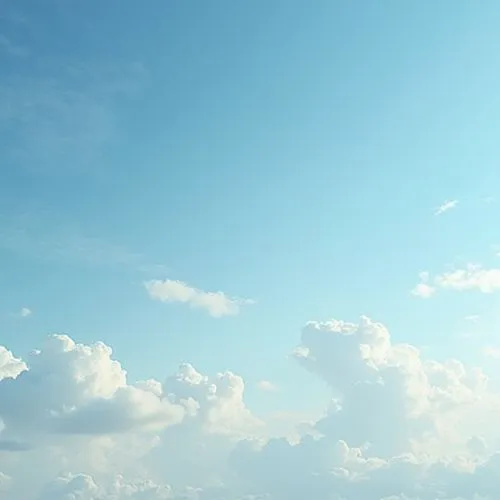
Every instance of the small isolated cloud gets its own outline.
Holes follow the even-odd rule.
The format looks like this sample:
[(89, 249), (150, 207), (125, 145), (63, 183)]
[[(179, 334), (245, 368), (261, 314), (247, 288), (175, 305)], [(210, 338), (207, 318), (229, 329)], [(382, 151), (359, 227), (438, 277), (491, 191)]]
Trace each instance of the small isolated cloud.
[(428, 284), (429, 278), (429, 272), (421, 272), (419, 276), (421, 281), (411, 290), (412, 295), (417, 296), (423, 298), (430, 298), (435, 292), (435, 288), (431, 285)]
[(277, 385), (276, 385), (270, 381), (266, 380), (262, 380), (257, 383), (258, 390), (259, 389), (266, 392), (276, 392), (279, 390), (278, 389)]
[(500, 359), (500, 347), (488, 346), (483, 349), (483, 356), (495, 359)]
[(500, 268), (495, 268), (485, 269), (478, 265), (470, 264), (464, 268), (455, 270), (437, 275), (431, 280), (428, 273), (420, 273), (420, 282), (412, 289), (412, 294), (424, 298), (428, 298), (435, 293), (438, 289), (442, 289), (458, 291), (475, 290), (485, 293), (492, 293), (500, 290)]
[(478, 315), (468, 315), (464, 317), (464, 320), (473, 323), (478, 323), (480, 320), (480, 316)]
[(152, 280), (145, 283), (145, 287), (152, 299), (167, 303), (178, 302), (188, 304), (193, 308), (203, 309), (214, 318), (239, 314), (242, 305), (254, 303), (250, 299), (231, 298), (221, 291), (215, 292), (208, 292), (192, 287), (182, 281), (166, 279), (168, 280)]
[(32, 315), (32, 310), (26, 307), (23, 307), (20, 311), (19, 313), (20, 317), (24, 318), (28, 317)]
[(411, 294), (423, 298), (430, 298), (435, 292), (435, 288), (425, 283), (419, 283), (412, 289)]
[(443, 214), (443, 213), (455, 208), (458, 204), (458, 200), (448, 200), (435, 209), (434, 215), (439, 215)]

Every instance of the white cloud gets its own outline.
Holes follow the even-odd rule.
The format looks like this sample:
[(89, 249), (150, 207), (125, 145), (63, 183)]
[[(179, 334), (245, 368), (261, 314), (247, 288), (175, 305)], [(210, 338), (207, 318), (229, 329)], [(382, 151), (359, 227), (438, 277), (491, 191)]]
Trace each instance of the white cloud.
[(472, 315), (468, 315), (464, 317), (464, 320), (473, 323), (477, 323), (480, 321), (481, 317), (479, 315), (475, 315), (476, 314)]
[(145, 287), (152, 299), (167, 303), (177, 302), (187, 304), (194, 308), (202, 309), (206, 311), (213, 317), (218, 318), (224, 316), (235, 315), (239, 314), (242, 305), (254, 303), (248, 299), (231, 298), (222, 292), (208, 292), (192, 287), (181, 281), (166, 279), (168, 280), (152, 280), (145, 283)]
[(412, 289), (412, 294), (423, 298), (427, 298), (433, 295), (438, 289), (459, 291), (476, 290), (483, 293), (492, 293), (500, 290), (500, 269), (496, 268), (485, 269), (478, 265), (470, 264), (464, 268), (457, 269), (437, 275), (431, 280), (427, 273), (421, 273), (420, 278), (420, 282)]
[(154, 391), (155, 387), (128, 385), (125, 372), (118, 363), (111, 358), (112, 350), (100, 342), (90, 347), (76, 344), (67, 336), (55, 335), (48, 338), (42, 350), (34, 351), (25, 365), (5, 350), (0, 358), (0, 375), (4, 373), (0, 389), (0, 416), (5, 426), (6, 437), (15, 436), (28, 430), (33, 433), (32, 438), (57, 433), (100, 435), (127, 432), (136, 429), (160, 428), (180, 422), (184, 414), (184, 408), (169, 401)]
[(2, 491), (6, 492), (9, 488), (10, 489), (11, 482), (11, 478), (5, 474), (1, 472), (0, 473), (0, 492)]
[(32, 315), (32, 311), (28, 308), (27, 307), (23, 307), (20, 311), (19, 315), (24, 318), (28, 317), (28, 316)]
[[(2, 500), (139, 500), (302, 500), (306, 498), (345, 500), (414, 500), (499, 498), (500, 436), (496, 416), (500, 410), (500, 391), (481, 369), (466, 366), (458, 360), (438, 361), (426, 358), (415, 346), (393, 342), (385, 326), (363, 316), (357, 324), (337, 320), (307, 323), (293, 358), (304, 368), (329, 386), (332, 398), (323, 415), (294, 433), (294, 440), (265, 436), (266, 427), (245, 405), (245, 380), (231, 371), (208, 377), (186, 363), (162, 382), (150, 379), (140, 382), (128, 381), (124, 370), (104, 344), (80, 345), (65, 336), (52, 336), (24, 362), (4, 348), (0, 352), (0, 485)], [(300, 401), (302, 388), (296, 387), (296, 396)]]
[(26, 364), (22, 360), (17, 358), (8, 350), (4, 347), (0, 345), (0, 381), (6, 378), (13, 378), (17, 377), (20, 373), (26, 370)]
[(458, 205), (458, 200), (450, 200), (446, 201), (438, 207), (436, 209), (434, 213), (434, 215), (439, 215), (443, 214), (443, 213), (453, 209)]
[(486, 346), (483, 350), (483, 354), (487, 357), (496, 359), (500, 359), (500, 348), (498, 347), (490, 346)]
[(464, 290), (476, 289), (484, 293), (491, 293), (500, 289), (500, 269), (495, 268), (489, 269), (484, 269), (479, 266), (474, 265), (470, 265), (463, 269), (457, 269), (453, 271), (439, 275), (435, 279), (435, 284), (441, 288), (450, 289), (461, 291)]
[(429, 273), (425, 271), (419, 274), (420, 279), (420, 283), (419, 283), (411, 290), (411, 294), (423, 298), (429, 298), (434, 294), (436, 290), (433, 286), (428, 284), (429, 278)]
[(277, 385), (272, 382), (268, 380), (261, 380), (257, 383), (257, 387), (261, 390), (267, 392), (274, 392), (278, 391), (278, 389)]
[(411, 294), (423, 298), (428, 298), (432, 296), (435, 292), (435, 288), (425, 283), (419, 283), (412, 289)]
[(127, 481), (119, 475), (107, 484), (100, 484), (91, 476), (84, 474), (69, 474), (56, 478), (46, 486), (38, 500), (66, 500), (70, 499), (81, 500), (124, 499), (159, 500), (168, 500), (172, 498), (172, 490), (167, 486), (158, 485), (149, 480)]

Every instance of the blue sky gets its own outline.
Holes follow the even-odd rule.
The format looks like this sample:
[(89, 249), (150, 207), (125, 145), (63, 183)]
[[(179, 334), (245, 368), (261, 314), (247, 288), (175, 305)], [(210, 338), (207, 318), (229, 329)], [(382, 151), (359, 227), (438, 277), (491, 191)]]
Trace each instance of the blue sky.
[[(134, 378), (163, 378), (185, 360), (207, 372), (234, 369), (247, 379), (249, 401), (258, 409), (273, 411), (312, 409), (324, 386), (307, 377), (287, 356), (300, 341), (300, 328), (309, 320), (337, 318), (355, 321), (362, 313), (388, 324), (395, 339), (432, 349), (438, 357), (458, 353), (475, 362), (485, 344), (495, 344), (500, 320), (496, 295), (450, 285), (426, 300), (410, 294), (423, 270), (434, 276), (475, 263), (494, 270), (498, 265), (498, 196), (500, 144), (497, 135), (500, 106), (498, 50), (500, 5), (494, 1), (382, 2), (293, 1), (211, 2), (65, 2), (52, 0), (43, 4), (34, 1), (6, 2), (0, 21), (0, 250), (1, 342), (21, 356), (40, 344), (48, 333), (64, 331), (80, 342), (105, 341)], [(152, 300), (144, 283), (164, 279), (181, 281), (197, 289), (256, 301), (241, 306), (238, 314), (214, 318), (204, 309)], [(253, 387), (262, 378), (281, 388), (271, 399)], [(434, 212), (442, 203), (457, 200), (457, 205), (437, 216)], [(480, 325), (465, 319), (467, 315), (480, 315)], [(23, 306), (33, 313), (20, 318)], [(474, 329), (473, 339), (462, 337)]]

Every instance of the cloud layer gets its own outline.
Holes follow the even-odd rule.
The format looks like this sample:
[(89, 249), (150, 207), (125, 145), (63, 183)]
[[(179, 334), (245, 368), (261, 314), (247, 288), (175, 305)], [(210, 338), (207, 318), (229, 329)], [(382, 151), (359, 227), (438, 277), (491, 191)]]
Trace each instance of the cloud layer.
[(231, 298), (221, 291), (215, 292), (208, 292), (192, 287), (181, 281), (166, 279), (168, 280), (152, 280), (145, 283), (145, 287), (149, 295), (152, 299), (167, 303), (172, 303), (177, 302), (187, 304), (194, 308), (205, 310), (209, 314), (213, 317), (217, 318), (239, 314), (241, 306), (253, 303), (253, 301), (248, 299)]
[(393, 342), (385, 326), (363, 316), (357, 324), (335, 320), (307, 323), (292, 358), (331, 389), (331, 402), (325, 402), (325, 413), (311, 425), (298, 427), (292, 437), (271, 437), (267, 423), (257, 418), (245, 404), (245, 382), (237, 373), (225, 372), (211, 376), (202, 374), (188, 363), (163, 381), (151, 380), (131, 382), (109, 347), (101, 343), (82, 345), (65, 336), (51, 336), (23, 362), (7, 349), (0, 347), (0, 488), (2, 499), (51, 500), (151, 499), (276, 500), (311, 498), (357, 500), (460, 499), (499, 498), (500, 434), (496, 419), (500, 411), (500, 391), (481, 369), (467, 366), (457, 360), (438, 361), (425, 358), (416, 346)]

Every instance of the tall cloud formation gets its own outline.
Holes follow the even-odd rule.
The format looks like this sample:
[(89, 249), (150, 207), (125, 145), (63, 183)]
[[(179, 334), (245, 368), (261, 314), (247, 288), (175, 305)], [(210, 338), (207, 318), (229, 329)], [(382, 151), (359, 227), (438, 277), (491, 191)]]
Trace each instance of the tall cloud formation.
[(269, 436), (266, 425), (245, 404), (245, 380), (230, 371), (208, 377), (186, 363), (164, 380), (129, 381), (120, 363), (113, 359), (111, 348), (103, 344), (81, 345), (66, 336), (52, 336), (24, 362), (5, 348), (0, 348), (0, 444), (0, 497), (7, 500), (96, 500), (109, 499), (276, 500), (313, 498), (343, 500), (470, 500), (499, 498), (500, 434), (496, 419), (500, 411), (500, 393), (481, 369), (467, 367), (458, 360), (439, 361), (424, 358), (416, 346), (393, 343), (385, 326), (363, 316), (357, 324), (336, 320), (308, 323), (303, 330), (300, 344), (293, 352), (293, 359), (331, 389), (331, 401), (325, 405), (325, 413), (311, 426), (299, 426), (293, 438)]
[(213, 317), (218, 318), (223, 316), (238, 315), (242, 305), (254, 303), (252, 300), (246, 299), (232, 298), (220, 291), (216, 292), (208, 292), (192, 287), (181, 281), (166, 279), (168, 280), (152, 280), (145, 283), (146, 289), (152, 299), (167, 303), (172, 303), (177, 302), (187, 304), (194, 308), (202, 309), (206, 311)]

